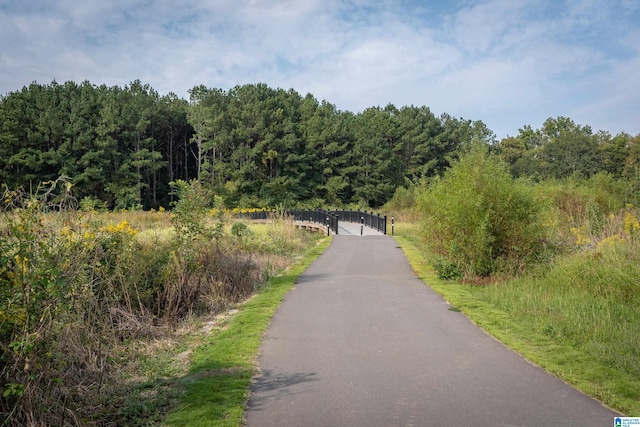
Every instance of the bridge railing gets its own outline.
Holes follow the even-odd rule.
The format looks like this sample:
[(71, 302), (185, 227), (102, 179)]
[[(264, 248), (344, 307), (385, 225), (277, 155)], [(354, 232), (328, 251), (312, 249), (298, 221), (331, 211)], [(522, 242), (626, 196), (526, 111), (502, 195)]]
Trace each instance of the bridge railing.
[(339, 218), (334, 214), (328, 211), (324, 210), (290, 210), (286, 212), (297, 221), (306, 221), (323, 224), (336, 234), (338, 234), (339, 226)]
[[(284, 212), (298, 221), (305, 221), (323, 224), (336, 234), (338, 234), (339, 228), (339, 221), (344, 221), (354, 223), (362, 224), (387, 235), (387, 216), (365, 211), (331, 210), (317, 209), (319, 210), (289, 210)], [(256, 212), (249, 212), (236, 214), (237, 217), (253, 220), (266, 220), (272, 218), (274, 211), (258, 211)]]

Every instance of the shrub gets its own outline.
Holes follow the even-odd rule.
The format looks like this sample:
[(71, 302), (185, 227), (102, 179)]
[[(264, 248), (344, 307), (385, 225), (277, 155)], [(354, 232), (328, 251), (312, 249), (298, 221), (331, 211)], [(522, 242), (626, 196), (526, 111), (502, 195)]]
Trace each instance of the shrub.
[(416, 198), (414, 185), (411, 185), (407, 188), (401, 186), (397, 188), (392, 198), (384, 207), (395, 211), (407, 211), (412, 210), (415, 205)]
[(459, 268), (454, 264), (445, 258), (440, 256), (434, 256), (432, 259), (432, 263), (435, 270), (439, 278), (445, 280), (458, 280), (461, 278), (461, 274)]
[[(224, 224), (224, 202), (222, 198), (218, 196), (214, 196), (197, 181), (187, 182), (180, 180), (171, 183), (175, 195), (179, 197), (178, 201), (173, 203), (173, 207), (171, 219), (172, 224), (175, 230), (176, 236), (180, 244), (187, 244), (195, 239), (205, 238), (206, 239), (218, 239), (222, 237)], [(210, 212), (214, 217), (214, 224), (212, 225), (208, 222)], [(214, 209), (210, 209), (212, 204), (216, 205)]]
[(106, 211), (106, 203), (94, 197), (87, 196), (80, 200), (79, 206), (79, 210), (88, 212), (93, 211)]
[(418, 194), (418, 208), (422, 221), (423, 236), (430, 252), (443, 258), (449, 263), (455, 265), (460, 272), (468, 276), (485, 276), (500, 271), (512, 273), (523, 270), (528, 262), (534, 261), (544, 253), (546, 240), (543, 219), (547, 205), (541, 198), (537, 197), (533, 187), (526, 182), (513, 180), (506, 165), (497, 157), (488, 153), (487, 147), (475, 143), (459, 160), (454, 161), (441, 179), (435, 179), (429, 186), (423, 185)]
[(250, 229), (245, 222), (237, 221), (232, 224), (231, 230), (231, 234), (241, 240), (248, 237), (251, 237), (252, 233)]
[(385, 211), (392, 212), (396, 219), (396, 220), (415, 221), (414, 213), (416, 204), (417, 193), (415, 184), (409, 184), (409, 187), (407, 188), (401, 186), (397, 188), (392, 199), (388, 202), (387, 202), (383, 208)]

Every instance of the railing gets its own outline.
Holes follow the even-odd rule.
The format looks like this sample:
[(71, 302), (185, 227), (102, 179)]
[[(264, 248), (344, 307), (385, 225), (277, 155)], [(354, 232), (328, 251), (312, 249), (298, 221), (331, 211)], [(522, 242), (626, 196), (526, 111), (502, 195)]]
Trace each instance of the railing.
[(323, 224), (336, 234), (338, 234), (339, 225), (338, 222), (338, 217), (332, 213), (328, 211), (322, 210), (290, 210), (286, 213), (297, 221), (306, 221)]
[[(325, 210), (320, 209), (318, 210), (291, 210), (285, 211), (285, 214), (292, 217), (297, 221), (305, 221), (322, 224), (326, 226), (337, 235), (339, 231), (339, 221), (344, 221), (354, 223), (362, 224), (387, 235), (387, 216), (383, 216), (365, 211)], [(236, 216), (252, 220), (266, 220), (272, 218), (274, 212), (270, 211), (258, 211), (238, 214)]]

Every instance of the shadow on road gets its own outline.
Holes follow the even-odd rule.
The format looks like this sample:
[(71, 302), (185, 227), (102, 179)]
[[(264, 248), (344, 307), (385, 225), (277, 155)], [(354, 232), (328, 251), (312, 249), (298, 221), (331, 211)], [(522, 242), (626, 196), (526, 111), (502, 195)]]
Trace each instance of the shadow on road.
[(260, 410), (265, 402), (285, 396), (297, 394), (299, 392), (291, 392), (290, 387), (297, 384), (317, 381), (316, 373), (273, 374), (271, 370), (267, 370), (262, 372), (261, 376), (257, 378), (251, 388), (252, 394), (248, 402), (248, 408), (255, 410)]
[(322, 274), (315, 274), (301, 275), (298, 279), (296, 283), (300, 284), (298, 283), (312, 282), (325, 280), (330, 278), (331, 276), (328, 274), (320, 273)]

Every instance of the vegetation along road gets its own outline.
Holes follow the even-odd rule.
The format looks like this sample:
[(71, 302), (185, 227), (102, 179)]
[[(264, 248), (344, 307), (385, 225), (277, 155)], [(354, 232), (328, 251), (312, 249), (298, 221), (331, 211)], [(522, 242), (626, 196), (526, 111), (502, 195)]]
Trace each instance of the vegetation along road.
[(261, 374), (254, 383), (246, 414), (247, 425), (251, 427), (288, 425), (327, 426), (461, 425), (598, 426), (610, 425), (616, 413), (533, 365), (489, 336), (446, 302), (416, 277), (403, 253), (390, 236), (355, 236), (344, 234), (335, 237), (331, 246), (300, 278), (295, 289), (289, 293), (276, 313), (264, 338), (259, 363)]

